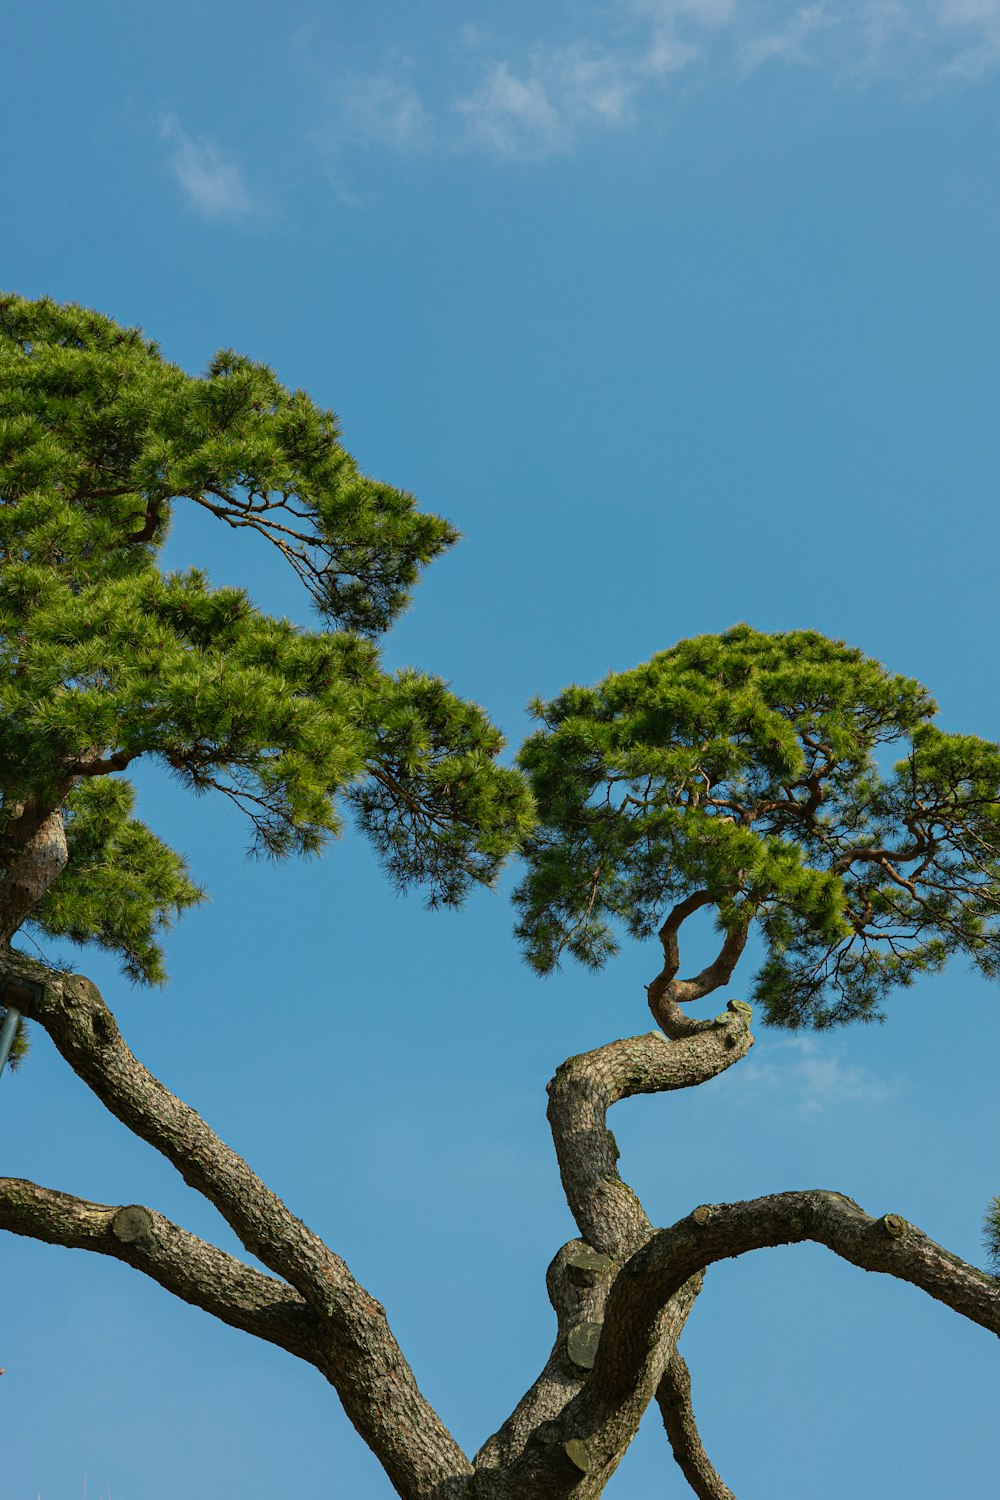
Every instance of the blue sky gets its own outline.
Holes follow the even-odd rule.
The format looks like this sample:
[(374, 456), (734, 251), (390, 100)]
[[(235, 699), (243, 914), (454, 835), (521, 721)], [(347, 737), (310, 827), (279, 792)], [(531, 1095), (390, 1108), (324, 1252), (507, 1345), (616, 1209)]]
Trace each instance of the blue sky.
[[(4, 19), (2, 286), (86, 303), (145, 330), (192, 372), (222, 345), (259, 357), (341, 415), (345, 441), (368, 472), (409, 489), (460, 527), (465, 540), (428, 572), (385, 657), (438, 672), (487, 707), (517, 747), (527, 700), (634, 665), (680, 638), (745, 620), (762, 630), (817, 627), (928, 683), (945, 727), (1000, 739), (996, 662), (999, 0), (822, 0), (800, 8), (746, 0), (631, 0), (539, 6), (261, 3), (14, 4)], [(423, 1388), (469, 1452), (500, 1424), (546, 1358), (553, 1325), (542, 1278), (551, 1255), (571, 1234), (544, 1117), (545, 1083), (564, 1056), (650, 1026), (643, 990), (657, 957), (631, 946), (602, 974), (532, 978), (510, 938), (509, 879), (452, 916), (394, 896), (350, 833), (318, 863), (278, 868), (245, 863), (239, 818), (141, 773), (143, 813), (189, 857), (213, 897), (170, 937), (170, 987), (136, 994), (100, 959), (80, 960), (104, 989), (137, 1053), (241, 1152), (382, 1302)], [(392, 1491), (316, 1372), (189, 1309), (123, 1266), (9, 1237), (1, 1243), (0, 1420), (9, 1500), (112, 1494), (115, 1500), (270, 1500), (279, 1493), (382, 1500)], [(998, 1177), (994, 990), (956, 967), (894, 1000), (886, 1025), (811, 1039), (764, 1032), (741, 1067), (693, 1094), (630, 1101), (613, 1112), (623, 1171), (660, 1224), (706, 1202), (819, 1185), (847, 1192), (872, 1212), (898, 1211), (958, 1253), (981, 1264), (980, 1220)], [(918, 1293), (799, 1246), (713, 1269), (683, 1340), (706, 1446), (738, 1497), (985, 1494), (995, 1481), (996, 1343)], [(145, 1202), (232, 1250), (219, 1218), (100, 1108), (40, 1035), (29, 1068), (0, 1084), (3, 1171), (105, 1202)], [(248, 586), (264, 606), (306, 618), (272, 559), (189, 518), (177, 524), (169, 559)], [(606, 1493), (641, 1500), (687, 1493), (653, 1413)]]

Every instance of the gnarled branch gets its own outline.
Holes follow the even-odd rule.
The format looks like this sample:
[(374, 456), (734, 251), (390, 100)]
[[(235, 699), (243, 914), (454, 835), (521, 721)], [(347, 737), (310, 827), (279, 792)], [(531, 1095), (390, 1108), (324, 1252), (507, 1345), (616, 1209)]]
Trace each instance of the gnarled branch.
[(810, 1240), (823, 1245), (857, 1266), (903, 1279), (993, 1333), (1000, 1335), (1000, 1282), (942, 1248), (895, 1213), (872, 1218), (851, 1200), (836, 1193), (819, 1190), (778, 1194), (746, 1202), (702, 1206), (670, 1228), (655, 1233), (622, 1268), (609, 1291), (603, 1328), (590, 1378), (550, 1430), (546, 1450), (536, 1450), (536, 1460), (548, 1453), (544, 1486), (524, 1491), (551, 1500), (576, 1492), (561, 1479), (557, 1450), (571, 1444), (578, 1455), (585, 1454), (589, 1470), (597, 1472), (618, 1452), (623, 1424), (629, 1418), (636, 1391), (644, 1390), (655, 1361), (662, 1314), (691, 1276), (701, 1267), (757, 1249)]
[[(563, 1062), (548, 1086), (548, 1115), (565, 1194), (584, 1239), (566, 1244), (549, 1267), (546, 1286), (558, 1321), (557, 1335), (544, 1369), (508, 1419), (475, 1456), (476, 1473), (490, 1472), (490, 1496), (517, 1497), (527, 1493), (548, 1494), (539, 1476), (567, 1461), (565, 1452), (553, 1458), (545, 1447), (544, 1436), (585, 1386), (601, 1334), (607, 1296), (618, 1267), (654, 1233), (638, 1198), (617, 1172), (618, 1147), (605, 1119), (612, 1104), (636, 1094), (672, 1091), (705, 1082), (745, 1055), (754, 1041), (749, 1031), (749, 1007), (735, 1001), (699, 1034), (671, 1044), (660, 1032), (620, 1040)], [(701, 1285), (701, 1276), (692, 1275), (662, 1310), (651, 1344), (647, 1381), (639, 1385), (617, 1424), (619, 1448), (605, 1452), (599, 1485), (594, 1473), (573, 1496), (599, 1495), (636, 1430)], [(537, 1479), (543, 1487), (530, 1491)]]
[(61, 1054), (112, 1114), (169, 1160), (189, 1184), (215, 1205), (247, 1249), (294, 1288), (323, 1323), (325, 1354), (321, 1369), (337, 1390), (349, 1420), (379, 1459), (399, 1494), (410, 1500), (441, 1500), (461, 1493), (472, 1473), (471, 1465), (422, 1393), (388, 1325), (384, 1309), (353, 1277), (345, 1263), (279, 1199), (191, 1108), (171, 1094), (131, 1053), (95, 984), (80, 976), (59, 974), (18, 954), (0, 952), (0, 971), (42, 982), (41, 998), (25, 1004), (25, 1014), (48, 1032)]
[(618, 1147), (606, 1121), (607, 1110), (618, 1101), (639, 1094), (665, 1092), (696, 1086), (721, 1073), (747, 1054), (754, 1041), (749, 1031), (750, 1007), (731, 1000), (725, 1013), (700, 1025), (697, 1033), (669, 1043), (659, 1031), (620, 1040), (565, 1061), (548, 1085), (548, 1117), (567, 1201), (585, 1241), (604, 1254), (620, 1260), (635, 1251), (651, 1232), (650, 1223), (633, 1191), (617, 1174)]
[(678, 932), (683, 922), (696, 911), (714, 902), (708, 891), (699, 891), (680, 902), (670, 912), (659, 930), (664, 957), (663, 967), (647, 988), (647, 1000), (654, 1019), (667, 1036), (675, 1040), (695, 1035), (710, 1028), (713, 1022), (690, 1019), (680, 1011), (680, 1004), (704, 998), (729, 980), (746, 944), (749, 928), (748, 921), (727, 932), (717, 957), (698, 974), (689, 979), (678, 980), (679, 958)]

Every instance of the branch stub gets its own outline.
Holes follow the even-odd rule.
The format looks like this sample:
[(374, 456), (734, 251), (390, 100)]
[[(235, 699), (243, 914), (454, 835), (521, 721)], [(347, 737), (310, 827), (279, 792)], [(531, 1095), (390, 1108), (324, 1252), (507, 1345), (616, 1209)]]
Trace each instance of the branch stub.
[(593, 1369), (603, 1324), (596, 1322), (583, 1322), (571, 1329), (567, 1339), (567, 1353), (573, 1364), (582, 1369)]
[(881, 1226), (886, 1234), (895, 1239), (899, 1239), (905, 1234), (908, 1224), (906, 1220), (897, 1214), (885, 1214), (880, 1221)]
[(573, 1279), (586, 1284), (590, 1284), (601, 1275), (610, 1271), (614, 1263), (610, 1258), (586, 1244), (581, 1244), (566, 1255), (566, 1266)]
[(585, 1475), (589, 1470), (589, 1460), (585, 1444), (581, 1439), (570, 1439), (562, 1445), (564, 1452), (578, 1470)]
[(118, 1210), (111, 1221), (112, 1234), (123, 1243), (130, 1244), (151, 1236), (153, 1228), (153, 1221), (148, 1211), (140, 1205), (126, 1205)]
[(699, 1225), (705, 1225), (711, 1217), (712, 1213), (711, 1205), (700, 1205), (692, 1211), (691, 1217), (694, 1222)]

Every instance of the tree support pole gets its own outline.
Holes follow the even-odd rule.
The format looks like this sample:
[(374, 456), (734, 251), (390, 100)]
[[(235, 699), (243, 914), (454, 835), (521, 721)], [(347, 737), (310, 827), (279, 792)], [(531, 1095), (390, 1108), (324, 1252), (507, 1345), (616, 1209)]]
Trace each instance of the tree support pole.
[(44, 994), (44, 984), (16, 975), (8, 975), (0, 984), (0, 1005), (6, 1006), (6, 1014), (0, 1029), (0, 1077), (3, 1074), (17, 1030), (18, 1024), (21, 1019), (21, 1011), (17, 1008), (18, 1002), (22, 1003), (41, 1000)]
[(20, 1012), (9, 1006), (0, 1030), (0, 1077), (6, 1065), (20, 1018)]

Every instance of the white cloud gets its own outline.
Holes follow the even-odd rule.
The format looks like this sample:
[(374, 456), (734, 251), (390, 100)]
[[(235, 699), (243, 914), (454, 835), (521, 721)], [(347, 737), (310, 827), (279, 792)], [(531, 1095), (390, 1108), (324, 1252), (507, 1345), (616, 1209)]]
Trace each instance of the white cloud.
[(939, 0), (937, 7), (940, 18), (945, 25), (995, 25), (1000, 18), (1000, 3), (996, 0)]
[[(737, 0), (621, 0), (606, 13), (615, 22), (611, 44), (580, 40), (561, 45), (536, 46), (521, 64), (508, 58), (487, 62), (475, 88), (455, 100), (455, 107), (464, 118), (471, 141), (503, 155), (543, 156), (569, 152), (583, 135), (596, 129), (621, 127), (635, 121), (642, 95), (653, 85), (695, 64), (703, 55), (700, 35), (726, 27), (735, 14)], [(480, 51), (484, 39), (476, 35)]]
[(749, 37), (740, 47), (742, 66), (748, 71), (766, 62), (778, 60), (801, 65), (811, 65), (818, 59), (809, 44), (820, 33), (837, 23), (825, 4), (820, 3), (798, 8), (784, 20), (784, 24), (777, 30)]
[(828, 1108), (851, 1106), (858, 1108), (880, 1107), (890, 1101), (898, 1091), (897, 1086), (878, 1078), (859, 1065), (844, 1060), (838, 1042), (829, 1036), (820, 1041), (809, 1035), (774, 1039), (768, 1037), (766, 1051), (755, 1048), (740, 1071), (741, 1086), (755, 1098), (768, 1097), (797, 1115), (814, 1115)]
[(395, 67), (367, 77), (345, 79), (337, 89), (330, 135), (331, 144), (344, 143), (380, 145), (399, 150), (421, 149), (430, 144), (433, 133), (431, 118), (416, 90), (402, 75), (402, 67)]
[(947, 71), (953, 75), (978, 79), (1000, 64), (1000, 0), (938, 0), (936, 7), (939, 24), (962, 43), (948, 62)]
[[(638, 124), (655, 110), (657, 97), (681, 75), (739, 79), (777, 65), (822, 70), (832, 81), (871, 86), (892, 78), (942, 85), (978, 79), (1000, 65), (1000, 0), (813, 0), (794, 6), (774, 0), (589, 0), (590, 27), (573, 37), (514, 48), (498, 41), (502, 26), (468, 21), (441, 39), (432, 74), (429, 59), (396, 58), (367, 78), (342, 79), (336, 87), (331, 125), (323, 137), (326, 150), (348, 145), (377, 145), (394, 149), (484, 150), (505, 157), (541, 158), (568, 154), (589, 136)], [(424, 65), (435, 81), (424, 88), (419, 79)]]
[(173, 116), (167, 116), (161, 125), (160, 138), (171, 143), (170, 164), (173, 173), (192, 206), (207, 218), (241, 218), (250, 213), (254, 205), (241, 168), (234, 162), (226, 158), (214, 142), (205, 138), (191, 138), (180, 126)]
[(674, 73), (693, 64), (705, 54), (705, 45), (697, 33), (717, 31), (729, 25), (736, 17), (738, 0), (625, 0), (625, 14), (633, 13), (640, 22), (645, 21), (648, 27), (647, 37), (638, 39), (637, 63), (639, 70), (655, 77)]
[(747, 69), (772, 60), (824, 67), (835, 76), (872, 81), (878, 76), (907, 76), (925, 83), (957, 76), (980, 77), (1000, 63), (1000, 0), (824, 0), (792, 10), (772, 3), (755, 6), (743, 0), (738, 13), (739, 49)]
[(455, 107), (465, 119), (471, 140), (504, 155), (547, 155), (567, 151), (574, 145), (581, 130), (591, 126), (619, 126), (630, 120), (639, 82), (634, 66), (614, 53), (579, 43), (556, 49), (537, 49), (524, 69), (517, 73), (508, 60), (491, 64), (476, 89), (456, 101)]

